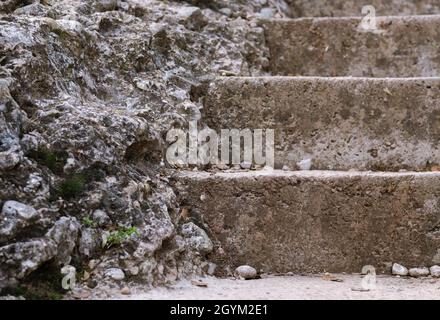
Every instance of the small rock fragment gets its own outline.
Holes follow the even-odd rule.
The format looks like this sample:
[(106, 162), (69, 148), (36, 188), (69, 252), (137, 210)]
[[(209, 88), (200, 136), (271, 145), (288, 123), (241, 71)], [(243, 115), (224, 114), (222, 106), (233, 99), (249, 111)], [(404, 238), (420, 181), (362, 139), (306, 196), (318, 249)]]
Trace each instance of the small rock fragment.
[(11, 200), (5, 202), (1, 211), (0, 216), (0, 242), (6, 241), (12, 238), (22, 229), (28, 226), (37, 219), (38, 215), (37, 211), (32, 207), (16, 201)]
[(130, 295), (131, 293), (130, 289), (127, 287), (123, 287), (120, 292), (122, 295)]
[(257, 276), (257, 272), (256, 269), (248, 265), (242, 265), (235, 269), (235, 274), (244, 279), (252, 279), (256, 277)]
[(181, 230), (182, 234), (186, 239), (189, 246), (193, 248), (202, 254), (207, 254), (213, 251), (213, 244), (204, 230), (196, 225), (192, 222), (190, 222), (182, 225)]
[(312, 165), (312, 159), (305, 159), (297, 163), (298, 166), (300, 170), (310, 170)]
[(250, 162), (244, 161), (240, 163), (240, 167), (243, 169), (247, 169), (247, 170), (251, 169), (252, 165), (252, 163)]
[(200, 8), (193, 6), (185, 6), (187, 7), (182, 7), (178, 9), (177, 16), (178, 21), (186, 27), (191, 30), (198, 30), (203, 27), (207, 24), (206, 18)]
[(329, 274), (331, 273), (326, 272), (322, 277), (323, 280), (328, 281), (339, 282), (343, 282), (343, 279), (335, 277), (336, 276)]
[(432, 277), (440, 277), (440, 266), (436, 265), (435, 265), (430, 268), (430, 273)]
[(394, 263), (392, 267), (392, 273), (393, 275), (406, 276), (408, 275), (408, 269), (405, 267), (397, 263)]
[(111, 221), (109, 217), (106, 212), (103, 211), (98, 209), (93, 212), (92, 217), (93, 221), (95, 221), (98, 225), (99, 226), (105, 226), (111, 224)]
[(370, 290), (370, 289), (359, 287), (355, 287), (350, 289), (353, 291), (362, 292), (369, 292)]
[(202, 287), (208, 287), (208, 284), (200, 280), (194, 279), (192, 281), (191, 279), (191, 284), (195, 286)]
[(99, 11), (103, 12), (107, 11), (111, 11), (116, 9), (118, 5), (118, 1), (116, 0), (99, 0), (94, 3), (96, 10)]
[(413, 268), (409, 269), (409, 275), (413, 277), (422, 277), (430, 275), (430, 270), (426, 267), (420, 267), (418, 268)]
[(89, 278), (86, 282), (87, 287), (92, 289), (96, 287), (98, 284), (98, 283), (95, 279)]
[(283, 165), (282, 170), (285, 171), (290, 171), (290, 169), (287, 165)]
[(117, 268), (110, 268), (105, 271), (105, 276), (108, 277), (112, 278), (113, 280), (117, 280), (119, 281), (124, 279), (125, 278), (125, 274), (124, 273), (121, 269)]
[(229, 8), (223, 8), (219, 10), (219, 12), (228, 17), (230, 17), (232, 14), (232, 10)]
[(215, 169), (222, 170), (228, 170), (229, 168), (229, 166), (225, 164), (220, 164), (222, 163), (218, 164), (217, 164), (213, 166)]
[(202, 266), (202, 270), (208, 274), (211, 275), (213, 275), (217, 267), (218, 266), (214, 263), (210, 262), (205, 262)]
[(79, 290), (81, 291), (77, 291), (72, 294), (72, 297), (79, 300), (83, 299), (87, 299), (91, 294), (91, 292), (86, 290)]
[(262, 8), (260, 12), (260, 17), (263, 19), (270, 19), (274, 17), (275, 11), (274, 9), (270, 8)]

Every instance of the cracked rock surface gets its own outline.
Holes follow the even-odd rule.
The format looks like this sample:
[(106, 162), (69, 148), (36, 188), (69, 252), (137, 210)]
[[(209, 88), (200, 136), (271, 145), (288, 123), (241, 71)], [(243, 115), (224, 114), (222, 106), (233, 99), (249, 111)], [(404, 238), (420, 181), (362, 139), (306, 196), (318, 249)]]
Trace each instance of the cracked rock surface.
[(264, 74), (268, 67), (268, 51), (264, 42), (263, 29), (255, 22), (263, 8), (272, 8), (271, 15), (280, 18), (287, 16), (289, 8), (283, 1), (188, 1), (64, 1), (28, 1), (8, 0), (0, 3), (0, 186), (0, 291), (19, 287), (36, 270), (49, 264), (59, 270), (66, 264), (73, 265), (78, 272), (77, 281), (92, 286), (106, 280), (106, 270), (120, 270), (126, 280), (155, 284), (163, 284), (196, 273), (203, 273), (206, 254), (212, 250), (212, 244), (202, 226), (184, 224), (174, 192), (168, 182), (168, 172), (161, 165), (165, 133), (171, 127), (186, 127), (188, 120), (199, 116), (200, 102), (192, 98), (212, 76), (226, 74), (252, 76)]

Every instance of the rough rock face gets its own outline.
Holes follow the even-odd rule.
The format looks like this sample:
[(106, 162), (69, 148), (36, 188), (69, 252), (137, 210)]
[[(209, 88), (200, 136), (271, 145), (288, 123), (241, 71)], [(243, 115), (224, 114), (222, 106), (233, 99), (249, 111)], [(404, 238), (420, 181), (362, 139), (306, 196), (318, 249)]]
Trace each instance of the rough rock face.
[(54, 241), (47, 239), (33, 239), (28, 241), (15, 243), (4, 246), (0, 248), (0, 259), (2, 262), (0, 273), (0, 279), (2, 286), (15, 285), (17, 280), (22, 279), (31, 272), (37, 269), (40, 265), (54, 257), (57, 251), (56, 243)]
[(78, 232), (80, 227), (78, 221), (73, 217), (61, 217), (48, 232), (46, 235), (47, 237), (52, 239), (57, 245), (58, 251), (56, 259), (59, 264), (68, 264), (71, 259), (70, 255), (71, 255), (76, 245), (78, 236)]
[(10, 239), (14, 237), (19, 230), (28, 226), (35, 220), (38, 215), (37, 211), (33, 208), (16, 201), (6, 201), (3, 206), (1, 213), (0, 228), (0, 242), (5, 242)]
[[(185, 231), (173, 190), (168, 183), (166, 167), (161, 166), (164, 133), (171, 127), (185, 127), (188, 120), (198, 116), (200, 105), (196, 98), (205, 81), (213, 76), (228, 73), (240, 75), (259, 75), (268, 68), (268, 51), (265, 46), (263, 31), (254, 20), (271, 8), (275, 18), (288, 15), (289, 7), (282, 1), (246, 1), (189, 1), (168, 2), (156, 1), (27, 1), (7, 0), (0, 3), (0, 186), (0, 290), (21, 280), (47, 261), (61, 266), (68, 263), (89, 271), (94, 279), (101, 279), (109, 267), (118, 267), (130, 278), (146, 282), (163, 283), (191, 273), (202, 271), (204, 255), (209, 252), (209, 242), (201, 226), (192, 225), (190, 233)], [(89, 268), (89, 260), (98, 257), (100, 262)]]

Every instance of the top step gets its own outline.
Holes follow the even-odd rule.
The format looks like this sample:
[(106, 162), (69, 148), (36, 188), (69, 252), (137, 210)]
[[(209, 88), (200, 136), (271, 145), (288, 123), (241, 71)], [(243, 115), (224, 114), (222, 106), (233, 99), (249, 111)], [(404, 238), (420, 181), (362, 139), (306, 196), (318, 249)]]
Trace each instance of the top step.
[(372, 5), (376, 10), (376, 15), (393, 15), (397, 16), (435, 14), (440, 14), (440, 1), (436, 0), (356, 0), (293, 0), (291, 6), (290, 4), (292, 17), (331, 17), (354, 16), (361, 16), (362, 6)]
[(266, 42), (270, 50), (270, 68), (273, 75), (294, 76), (328, 76), (332, 77), (343, 76), (368, 77), (431, 77), (440, 75), (440, 15), (428, 15), (424, 16), (398, 17), (377, 17), (374, 28), (368, 29), (363, 22), (363, 18), (348, 17), (342, 18), (310, 18), (265, 20), (261, 22), (265, 29)]

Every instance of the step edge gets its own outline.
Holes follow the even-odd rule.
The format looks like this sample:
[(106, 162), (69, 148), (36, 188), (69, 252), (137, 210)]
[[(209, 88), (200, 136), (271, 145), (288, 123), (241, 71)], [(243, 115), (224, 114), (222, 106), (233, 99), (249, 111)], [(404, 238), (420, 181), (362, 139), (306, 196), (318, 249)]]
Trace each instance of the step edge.
[(245, 171), (225, 172), (191, 171), (181, 171), (173, 173), (173, 177), (195, 178), (199, 178), (203, 179), (208, 178), (235, 178), (258, 177), (287, 177), (310, 178), (321, 178), (325, 179), (332, 178), (353, 178), (357, 177), (376, 178), (406, 178), (410, 177), (417, 178), (440, 178), (440, 171), (427, 171), (423, 172), (415, 171), (398, 172), (384, 171), (344, 171), (322, 170), (294, 171), (273, 170), (269, 171), (264, 170), (258, 171)]
[(346, 81), (350, 80), (359, 81), (368, 81), (375, 82), (392, 81), (399, 82), (422, 81), (440, 81), (440, 76), (426, 77), (367, 77), (345, 76), (336, 76), (332, 77), (320, 76), (282, 76), (276, 75), (278, 76), (220, 76), (215, 78), (214, 81), (219, 80), (223, 81), (226, 80), (244, 80), (285, 80), (283, 81), (291, 80), (302, 81), (308, 80), (333, 81)]
[[(359, 16), (354, 16), (332, 17), (308, 17), (290, 18), (286, 18), (258, 19), (258, 23), (287, 23), (312, 22), (316, 22), (341, 21), (360, 21), (365, 17), (361, 15)], [(424, 14), (420, 15), (406, 15), (402, 16), (396, 15), (377, 15), (376, 18), (379, 21), (389, 20), (398, 21), (398, 20), (403, 21), (420, 20), (418, 21), (427, 20), (440, 20), (440, 14)]]

